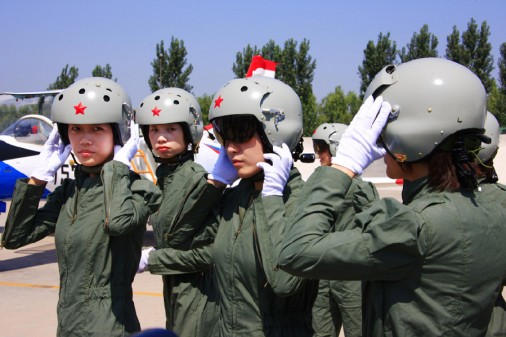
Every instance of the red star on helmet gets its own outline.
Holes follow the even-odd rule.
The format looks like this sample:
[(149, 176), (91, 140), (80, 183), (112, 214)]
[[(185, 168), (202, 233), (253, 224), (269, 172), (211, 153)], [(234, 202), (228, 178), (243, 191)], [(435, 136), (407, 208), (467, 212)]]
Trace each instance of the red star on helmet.
[(84, 116), (84, 111), (87, 107), (82, 105), (81, 101), (78, 105), (74, 106), (75, 110), (75, 114), (77, 115), (78, 114), (83, 114)]
[(214, 108), (219, 107), (221, 107), (221, 104), (223, 100), (223, 98), (221, 98), (221, 94), (215, 101)]
[(158, 109), (155, 105), (155, 108), (151, 110), (153, 112), (153, 116), (159, 116), (161, 111), (162, 110)]

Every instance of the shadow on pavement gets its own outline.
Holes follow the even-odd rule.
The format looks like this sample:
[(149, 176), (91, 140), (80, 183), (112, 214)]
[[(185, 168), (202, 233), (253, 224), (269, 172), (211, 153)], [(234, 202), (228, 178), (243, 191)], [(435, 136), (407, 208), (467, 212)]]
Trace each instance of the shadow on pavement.
[(17, 270), (34, 266), (55, 263), (57, 262), (56, 252), (53, 245), (48, 245), (40, 246), (34, 249), (29, 247), (25, 249), (21, 248), (12, 253), (20, 256), (18, 257), (3, 260), (0, 264), (0, 272), (6, 271)]

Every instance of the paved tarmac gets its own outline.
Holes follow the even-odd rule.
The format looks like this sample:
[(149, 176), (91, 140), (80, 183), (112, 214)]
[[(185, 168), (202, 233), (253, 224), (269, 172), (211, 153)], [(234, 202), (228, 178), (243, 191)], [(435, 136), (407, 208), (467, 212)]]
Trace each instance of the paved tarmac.
[[(57, 323), (56, 314), (56, 306), (58, 298), (58, 270), (54, 242), (54, 238), (50, 236), (38, 242), (16, 250), (0, 249), (0, 315), (2, 319), (1, 337), (46, 337), (55, 336)], [(133, 284), (135, 305), (143, 329), (165, 326), (165, 318), (163, 305), (161, 277), (144, 273), (137, 275)], [(381, 178), (382, 182), (377, 184), (378, 190), (382, 197), (392, 197), (400, 199), (402, 186), (389, 182), (384, 177), (384, 163), (380, 160), (372, 164), (364, 173), (364, 179)], [(496, 159), (496, 167), (503, 184), (506, 176), (506, 136), (501, 136), (501, 147), (505, 151), (500, 151)], [(296, 163), (304, 178), (308, 177), (317, 164), (308, 164)], [(152, 245), (153, 241), (151, 228), (149, 226), (145, 239), (145, 245)], [(2, 232), (6, 217), (6, 213), (0, 213), (0, 230)]]

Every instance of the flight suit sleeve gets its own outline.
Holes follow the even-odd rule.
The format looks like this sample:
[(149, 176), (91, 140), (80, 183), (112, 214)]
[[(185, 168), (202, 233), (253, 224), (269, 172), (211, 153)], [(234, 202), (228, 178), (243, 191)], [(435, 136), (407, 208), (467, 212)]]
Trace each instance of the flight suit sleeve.
[(419, 240), (419, 235), (423, 226), (423, 219), (411, 208), (391, 198), (387, 198), (374, 202), (366, 209), (353, 217), (352, 229), (330, 233), (329, 228), (342, 209), (344, 197), (351, 184), (351, 179), (345, 174), (331, 167), (319, 167), (306, 182), (302, 193), (305, 197), (301, 200), (291, 227), (286, 234), (280, 256), (280, 265), (282, 269), (299, 276), (327, 279), (350, 280), (364, 280), (381, 278), (385, 280), (394, 280), (402, 277), (421, 260), (425, 246), (423, 240)]
[(295, 175), (291, 174), (284, 191), (284, 196), (268, 196), (255, 199), (254, 203), (255, 211), (255, 232), (258, 236), (257, 240), (264, 271), (267, 281), (277, 296), (290, 296), (296, 293), (306, 285), (306, 280), (297, 276), (292, 275), (280, 269), (278, 263), (285, 230), (289, 221), (289, 216), (296, 206), (301, 190), (303, 182), (298, 173)]
[(170, 235), (170, 245), (176, 248), (183, 247), (190, 241), (202, 240), (196, 236), (199, 230), (205, 223), (209, 215), (213, 208), (219, 201), (223, 192), (224, 188), (218, 188), (208, 182), (206, 175), (201, 175), (194, 184), (192, 189), (185, 195), (179, 197), (183, 199), (181, 208), (177, 210), (178, 213), (174, 215), (174, 224), (170, 227), (176, 229)]
[(218, 229), (219, 221), (219, 207), (216, 205), (209, 214), (208, 219), (195, 235), (193, 241), (191, 249), (187, 250), (182, 250), (171, 248), (165, 248), (153, 251), (149, 254), (148, 267), (150, 273), (160, 275), (173, 275), (199, 272), (208, 270), (213, 264), (212, 254), (214, 241)]
[(19, 179), (16, 183), (14, 191), (1, 242), (1, 246), (10, 249), (15, 249), (38, 241), (55, 232), (55, 228), (60, 210), (64, 203), (65, 199), (62, 186), (56, 188), (54, 192), (49, 195), (43, 207), (38, 208), (40, 200), (44, 191), (44, 187), (35, 185), (28, 184), (28, 179)]
[(104, 188), (104, 205), (106, 218), (104, 224), (104, 230), (110, 235), (124, 235), (130, 233), (138, 226), (145, 226), (150, 214), (155, 213), (161, 202), (161, 192), (150, 180), (138, 178), (134, 179), (130, 178), (133, 174), (125, 164), (113, 160), (106, 163), (103, 168), (101, 173), (101, 177)]
[(186, 251), (168, 248), (153, 251), (149, 254), (148, 265), (149, 273), (157, 275), (173, 275), (199, 272), (208, 270), (212, 265), (212, 256), (213, 244), (208, 245)]

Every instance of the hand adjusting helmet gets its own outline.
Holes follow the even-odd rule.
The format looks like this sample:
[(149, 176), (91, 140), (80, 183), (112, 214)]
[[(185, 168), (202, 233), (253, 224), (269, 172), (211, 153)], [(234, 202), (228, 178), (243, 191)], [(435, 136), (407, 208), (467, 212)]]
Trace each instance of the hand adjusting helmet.
[(365, 97), (372, 95), (376, 97), (380, 95), (391, 104), (392, 110), (388, 122), (381, 135), (381, 141), (388, 152), (401, 162), (415, 162), (425, 158), (446, 139), (452, 135), (462, 135), (479, 137), (484, 132), (483, 128), (486, 114), (486, 92), (479, 78), (467, 68), (455, 62), (440, 58), (423, 58), (407, 62), (398, 66), (391, 65), (387, 66), (377, 74), (367, 89)]
[(130, 97), (119, 84), (107, 78), (95, 77), (91, 77), (77, 81), (57, 95), (53, 101), (51, 111), (51, 119), (57, 123), (59, 133), (64, 144), (66, 145), (70, 143), (68, 136), (68, 124), (111, 124), (114, 137), (114, 144), (122, 146), (130, 137), (130, 122), (132, 118), (132, 111)]
[(200, 105), (194, 96), (185, 90), (178, 88), (164, 88), (155, 92), (148, 96), (141, 102), (140, 106), (136, 111), (136, 121), (141, 127), (145, 141), (149, 148), (153, 149), (149, 139), (149, 125), (173, 123), (182, 123), (186, 142), (191, 145), (192, 151), (196, 151), (203, 134), (203, 123)]
[(344, 132), (348, 126), (344, 124), (336, 123), (323, 123), (316, 129), (312, 136), (312, 140), (318, 140), (323, 141), (328, 144), (331, 155), (334, 157), (341, 138)]
[(252, 76), (254, 77), (233, 79), (221, 87), (214, 96), (210, 109), (209, 118), (213, 123), (217, 135), (221, 132), (214, 121), (218, 118), (229, 116), (253, 116), (260, 124), (264, 133), (261, 137), (269, 147), (280, 146), (285, 142), (292, 152), (298, 146), (301, 139), (303, 123), (302, 106), (299, 97), (292, 88), (279, 80), (263, 76)]

